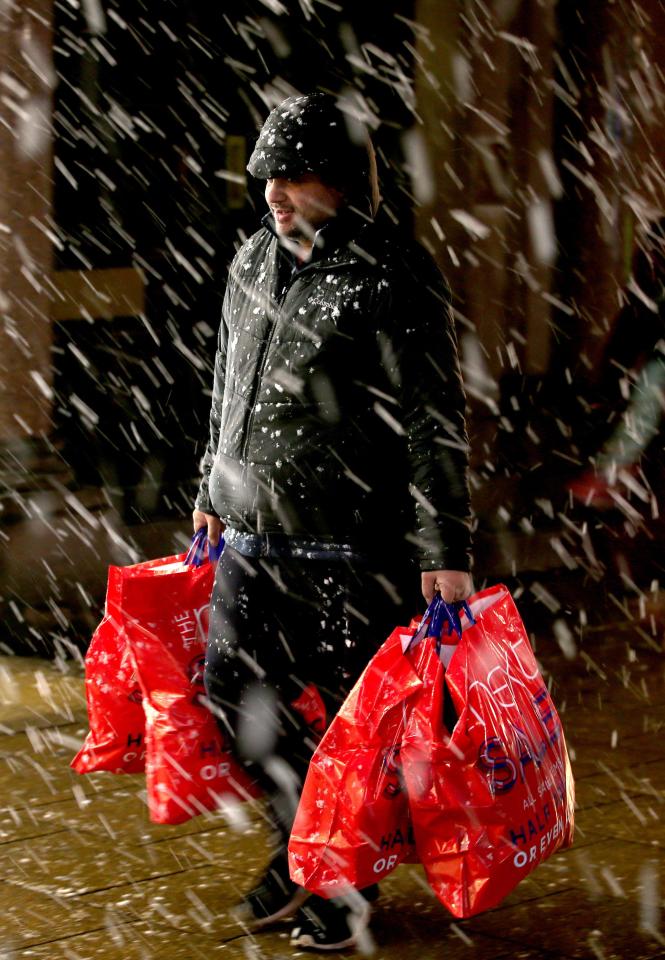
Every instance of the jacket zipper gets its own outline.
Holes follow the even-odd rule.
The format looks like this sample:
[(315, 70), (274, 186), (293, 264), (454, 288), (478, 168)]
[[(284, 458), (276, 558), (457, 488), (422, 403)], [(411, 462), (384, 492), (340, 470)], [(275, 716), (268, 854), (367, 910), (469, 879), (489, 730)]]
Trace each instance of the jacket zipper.
[[(264, 350), (264, 354), (257, 372), (254, 394), (252, 400), (241, 457), (244, 466), (246, 462), (251, 430), (255, 416), (256, 404), (273, 337), (279, 320), (277, 316), (272, 327)], [(318, 268), (322, 272), (329, 272), (336, 269), (355, 265), (359, 261), (336, 262), (324, 268), (320, 262), (309, 264), (301, 269), (298, 273), (291, 277), (276, 300), (281, 309), (295, 281), (305, 272), (315, 272)]]

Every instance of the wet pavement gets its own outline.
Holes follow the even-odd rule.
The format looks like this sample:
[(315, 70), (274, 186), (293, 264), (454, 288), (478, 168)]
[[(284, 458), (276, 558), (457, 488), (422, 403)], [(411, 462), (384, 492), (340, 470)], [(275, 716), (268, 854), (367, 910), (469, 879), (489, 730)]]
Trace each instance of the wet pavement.
[[(82, 669), (75, 660), (50, 661), (9, 656), (0, 658), (0, 916), (0, 960), (97, 960), (195, 960), (220, 956), (232, 960), (275, 960), (309, 955), (288, 945), (288, 926), (250, 937), (228, 912), (264, 861), (267, 834), (260, 804), (247, 809), (247, 822), (237, 831), (219, 815), (201, 816), (180, 827), (155, 826), (148, 821), (141, 777), (100, 774), (80, 778), (68, 766), (86, 731)], [(561, 714), (576, 773), (578, 807), (576, 845), (546, 862), (496, 909), (469, 921), (455, 921), (433, 897), (419, 867), (402, 866), (382, 884), (382, 896), (374, 910), (375, 960), (507, 960), (511, 958), (665, 958), (665, 930), (661, 916), (665, 835), (665, 669), (659, 617), (640, 617), (637, 607), (598, 600), (592, 621), (579, 629), (571, 612), (568, 635), (554, 633), (542, 622), (533, 634), (537, 653)]]

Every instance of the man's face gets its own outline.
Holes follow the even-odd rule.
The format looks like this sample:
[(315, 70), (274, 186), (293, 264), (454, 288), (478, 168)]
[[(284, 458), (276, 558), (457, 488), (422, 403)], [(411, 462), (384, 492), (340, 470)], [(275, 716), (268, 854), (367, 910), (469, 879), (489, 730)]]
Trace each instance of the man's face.
[(342, 203), (343, 195), (339, 190), (326, 184), (316, 174), (305, 174), (300, 177), (292, 179), (280, 178), (266, 180), (265, 197), (274, 219), (276, 232), (279, 236), (291, 239), (305, 246), (311, 246), (315, 231), (336, 213)]

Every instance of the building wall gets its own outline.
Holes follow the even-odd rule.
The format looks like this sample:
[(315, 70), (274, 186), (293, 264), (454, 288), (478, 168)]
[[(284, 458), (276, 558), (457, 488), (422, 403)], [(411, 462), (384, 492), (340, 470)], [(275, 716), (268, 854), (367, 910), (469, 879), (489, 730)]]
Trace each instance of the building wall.
[(592, 0), (578, 12), (572, 4), (559, 6), (560, 53), (565, 72), (560, 82), (565, 85), (565, 95), (558, 100), (556, 129), (559, 162), (565, 193), (559, 208), (558, 226), (562, 247), (560, 287), (563, 298), (575, 308), (572, 316), (560, 318), (563, 334), (559, 353), (560, 363), (592, 383), (599, 375), (607, 342), (622, 303), (639, 227), (663, 210), (664, 195), (662, 162), (665, 157), (663, 131), (665, 92), (663, 85), (665, 12), (658, 0), (646, 0), (640, 3), (607, 3), (602, 0)]
[[(657, 163), (665, 154), (662, 80), (665, 13), (658, 0), (643, 0), (639, 5), (591, 0), (582, 7), (545, 0), (456, 1), (418, 0), (413, 9), (416, 111), (402, 113), (411, 126), (401, 143), (416, 202), (416, 231), (435, 253), (455, 289), (460, 331), (468, 346), (471, 391), (498, 398), (500, 381), (524, 375), (542, 377), (558, 366), (593, 379), (616, 311), (629, 260), (636, 211), (660, 203), (663, 177)], [(0, 329), (0, 443), (50, 432), (51, 320), (62, 306), (58, 283), (50, 276), (53, 257), (51, 112), (51, 0), (30, 4), (3, 4), (0, 37), (5, 74), (1, 117), (12, 136), (4, 139), (0, 197), (3, 323)], [(395, 29), (395, 53), (403, 53), (402, 33)], [(278, 64), (283, 75), (289, 78), (289, 57)], [(350, 80), (360, 85), (366, 81), (360, 73)], [(343, 14), (353, 26), (353, 12)]]
[(51, 59), (51, 0), (36, 0), (29, 5), (13, 2), (3, 4), (0, 13), (0, 60), (3, 64), (2, 95), (0, 99), (0, 117), (3, 127), (0, 174), (0, 377), (2, 388), (0, 399), (0, 443), (16, 443), (49, 431), (51, 420), (51, 309), (55, 296), (51, 281), (52, 249), (50, 218), (52, 197), (51, 182), (51, 94), (54, 83)]
[[(542, 373), (548, 369), (550, 353), (551, 273), (556, 254), (551, 207), (560, 187), (552, 172), (552, 59), (555, 40), (553, 3), (507, 3), (490, 6), (467, 2), (445, 5), (445, 16), (437, 0), (421, 0), (416, 14), (428, 32), (418, 48), (423, 60), (417, 86), (424, 131), (430, 147), (437, 190), (429, 203), (418, 208), (418, 230), (430, 239), (459, 299), (460, 329), (477, 338), (477, 348), (494, 380), (509, 372)], [(437, 242), (431, 218), (435, 218), (446, 238)]]
[[(416, 90), (436, 190), (417, 209), (417, 231), (431, 243), (458, 296), (461, 329), (475, 335), (492, 377), (502, 379), (512, 371), (540, 377), (558, 367), (572, 380), (594, 380), (628, 277), (635, 224), (663, 204), (663, 161), (665, 154), (663, 103), (665, 11), (657, 0), (637, 4), (596, 0), (581, 5), (542, 0), (486, 3), (464, 0), (451, 4), (420, 0), (415, 15), (421, 27)], [(460, 228), (459, 209), (472, 217)]]

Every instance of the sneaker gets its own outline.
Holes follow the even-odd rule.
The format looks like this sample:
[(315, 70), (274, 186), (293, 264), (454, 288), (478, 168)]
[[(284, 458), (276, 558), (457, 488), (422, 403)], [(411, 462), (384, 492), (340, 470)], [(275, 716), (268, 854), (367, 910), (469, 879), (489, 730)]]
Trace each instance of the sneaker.
[(368, 927), (370, 914), (369, 902), (356, 892), (353, 896), (328, 900), (312, 895), (307, 902), (297, 913), (296, 925), (291, 934), (291, 946), (323, 951), (341, 950), (362, 945), (371, 953), (371, 941)]
[(272, 860), (265, 875), (258, 885), (247, 893), (240, 904), (232, 912), (234, 919), (253, 930), (257, 930), (287, 919), (293, 918), (298, 910), (305, 902), (309, 895), (306, 890), (298, 886), (290, 880), (286, 855), (280, 854)]

